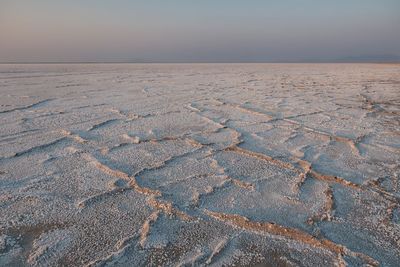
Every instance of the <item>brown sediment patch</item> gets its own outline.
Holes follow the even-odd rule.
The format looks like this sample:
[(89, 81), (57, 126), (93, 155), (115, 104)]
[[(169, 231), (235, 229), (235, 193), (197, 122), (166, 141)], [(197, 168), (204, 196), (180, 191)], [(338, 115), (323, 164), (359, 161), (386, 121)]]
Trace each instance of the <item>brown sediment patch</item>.
[(32, 226), (23, 226), (12, 228), (7, 229), (3, 231), (0, 231), (0, 235), (5, 234), (15, 239), (19, 245), (22, 249), (21, 253), (11, 260), (10, 266), (25, 266), (27, 263), (29, 255), (33, 247), (34, 241), (38, 238), (44, 233), (50, 232), (50, 231), (67, 227), (67, 224), (57, 223), (53, 223), (49, 224), (40, 224)]

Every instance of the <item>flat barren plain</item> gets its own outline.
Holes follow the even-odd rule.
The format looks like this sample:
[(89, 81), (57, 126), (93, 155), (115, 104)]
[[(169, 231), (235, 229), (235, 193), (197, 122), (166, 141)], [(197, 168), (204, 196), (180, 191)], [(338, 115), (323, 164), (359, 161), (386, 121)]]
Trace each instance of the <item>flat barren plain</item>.
[(389, 64), (119, 64), (51, 65), (0, 65), (0, 266), (325, 266), (400, 266), (400, 65)]

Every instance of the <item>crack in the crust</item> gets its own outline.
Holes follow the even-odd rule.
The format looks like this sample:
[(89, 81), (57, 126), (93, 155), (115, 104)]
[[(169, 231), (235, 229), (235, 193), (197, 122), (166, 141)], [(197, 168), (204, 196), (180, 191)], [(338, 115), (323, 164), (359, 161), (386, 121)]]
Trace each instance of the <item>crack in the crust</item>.
[(52, 142), (40, 145), (27, 149), (27, 150), (15, 153), (13, 156), (8, 157), (8, 159), (19, 157), (29, 154), (39, 152), (43, 150), (61, 143), (65, 141), (66, 141), (66, 137), (62, 137), (62, 138), (57, 139)]
[(200, 194), (200, 193), (195, 194), (192, 199), (193, 202), (192, 206), (197, 207), (199, 207), (202, 200), (204, 198), (208, 196), (216, 193), (216, 192), (225, 188), (228, 186), (230, 181), (228, 177), (227, 176), (223, 176), (227, 179), (224, 180), (219, 184), (212, 187), (212, 186), (207, 187), (205, 192)]
[[(239, 139), (241, 134), (234, 129), (227, 127), (228, 128), (239, 134), (237, 139), (239, 140), (237, 144), (234, 144), (226, 148), (225, 151), (232, 151), (237, 153), (242, 154), (262, 160), (273, 164), (286, 169), (292, 170), (299, 173), (299, 179), (298, 184), (297, 182), (294, 190), (299, 190), (301, 186), (304, 182), (307, 176), (310, 175), (316, 179), (324, 181), (330, 183), (335, 183), (340, 184), (344, 186), (349, 187), (360, 189), (361, 186), (346, 180), (340, 177), (322, 174), (313, 170), (310, 163), (300, 159), (294, 157), (290, 157), (293, 161), (298, 163), (303, 171), (301, 172), (290, 163), (279, 160), (264, 154), (255, 152), (247, 149), (242, 148), (237, 145), (243, 142)], [(297, 125), (311, 132), (325, 136), (336, 141), (345, 143), (349, 145), (354, 153), (358, 155), (360, 154), (358, 149), (355, 144), (353, 140), (348, 138), (336, 136), (320, 131), (307, 127), (295, 121), (288, 119), (284, 119), (284, 120)], [(222, 106), (228, 104), (220, 101)], [(267, 114), (261, 113), (265, 115)], [(204, 117), (206, 116), (200, 115)]]
[(96, 168), (105, 173), (111, 176), (117, 177), (122, 179), (128, 182), (129, 185), (136, 191), (143, 194), (148, 195), (161, 196), (161, 192), (157, 190), (150, 189), (145, 187), (142, 187), (138, 185), (134, 176), (130, 176), (124, 172), (117, 170), (112, 169), (108, 166), (100, 162), (95, 158), (89, 154), (84, 154), (83, 157), (89, 162), (93, 164)]
[(376, 260), (369, 256), (362, 253), (352, 251), (342, 245), (337, 244), (330, 240), (326, 239), (319, 239), (307, 233), (297, 229), (282, 226), (274, 223), (266, 222), (260, 222), (252, 221), (243, 216), (235, 214), (227, 214), (208, 210), (204, 210), (203, 213), (213, 218), (238, 228), (259, 233), (265, 233), (280, 236), (306, 244), (316, 248), (324, 249), (332, 252), (339, 256), (346, 255), (360, 258), (368, 264), (374, 266), (378, 266), (379, 264)]
[(282, 120), (301, 127), (305, 130), (316, 134), (324, 136), (332, 140), (346, 144), (350, 147), (352, 153), (358, 156), (362, 156), (357, 146), (357, 142), (363, 137), (360, 137), (355, 140), (349, 138), (338, 136), (325, 132), (308, 127), (292, 119), (303, 116), (319, 114), (326, 111), (318, 111), (306, 114), (302, 114), (291, 116), (284, 118), (275, 118), (272, 116), (265, 113), (253, 110), (242, 106), (237, 104), (228, 103), (220, 101), (222, 105), (225, 105), (233, 107), (247, 113), (260, 116), (264, 116), (269, 118), (269, 123), (274, 122), (278, 120)]
[(311, 170), (311, 164), (308, 162), (303, 160), (299, 160), (297, 163), (303, 171), (299, 174), (296, 180), (296, 182), (293, 186), (292, 191), (299, 194), (302, 186), (305, 182)]
[(291, 159), (298, 163), (301, 168), (302, 168), (303, 172), (302, 172), (292, 164), (287, 162), (282, 161), (269, 156), (236, 146), (231, 146), (227, 148), (226, 147), (225, 151), (231, 151), (248, 156), (271, 163), (280, 167), (291, 170), (295, 172), (299, 173), (300, 180), (297, 186), (299, 188), (305, 179), (308, 174), (316, 179), (324, 181), (331, 183), (335, 183), (340, 184), (344, 186), (349, 187), (360, 189), (362, 186), (351, 182), (344, 179), (340, 177), (322, 174), (312, 169), (311, 164), (309, 162), (292, 157)]
[(142, 118), (142, 116), (135, 114), (131, 113), (127, 113), (123, 111), (119, 110), (115, 108), (110, 108), (109, 111), (118, 115), (122, 117), (128, 118), (127, 119), (127, 121), (132, 121), (137, 119)]
[(391, 203), (387, 209), (386, 208), (387, 217), (382, 221), (387, 224), (388, 224), (392, 222), (394, 217), (394, 214), (395, 210), (399, 208), (399, 204), (397, 203), (393, 203), (392, 204)]
[(343, 186), (361, 190), (363, 189), (363, 186), (349, 181), (343, 178), (337, 176), (322, 174), (310, 168), (309, 173), (313, 178), (330, 183), (334, 183), (339, 184)]
[[(260, 232), (267, 232), (273, 234), (279, 235), (305, 243), (313, 246), (330, 250), (340, 255), (345, 254), (357, 256), (365, 260), (372, 265), (377, 263), (368, 256), (350, 251), (344, 247), (336, 244), (328, 240), (320, 240), (297, 229), (287, 228), (271, 223), (264, 223), (250, 222), (247, 218), (236, 215), (221, 214), (207, 211), (206, 214), (217, 219), (227, 222), (245, 229)], [(158, 210), (153, 214), (157, 214), (161, 211), (168, 215), (173, 215), (185, 220), (188, 220), (192, 218), (185, 213), (175, 208), (172, 203), (158, 200), (156, 197), (161, 196), (161, 192), (154, 190), (138, 186), (134, 177), (141, 174), (145, 171), (149, 171), (155, 169), (159, 169), (178, 158), (184, 157), (194, 152), (193, 151), (168, 159), (158, 166), (154, 168), (142, 170), (132, 177), (120, 171), (112, 169), (105, 165), (98, 162), (94, 164), (104, 172), (123, 179), (127, 180), (136, 191), (153, 196), (148, 201), (149, 205)], [(308, 174), (317, 179), (325, 181), (329, 183), (337, 183), (341, 185), (358, 189), (363, 187), (339, 177), (321, 174), (313, 170), (310, 163), (303, 160), (295, 159), (303, 171), (299, 176), (305, 179)], [(297, 170), (294, 165), (271, 157), (264, 154), (251, 151), (238, 147), (236, 144), (225, 149), (225, 151), (231, 151), (260, 159), (271, 163), (278, 166), (296, 171)], [(330, 186), (325, 193), (327, 196), (327, 201), (324, 214), (319, 217), (319, 220), (330, 220), (334, 204), (333, 195)], [(151, 215), (149, 219), (144, 225), (142, 233), (140, 238), (142, 247), (148, 234), (150, 225), (156, 218), (153, 221)], [(227, 180), (238, 186), (249, 189), (253, 189), (253, 186), (227, 176)], [(185, 140), (192, 145), (199, 148), (205, 145), (189, 138)], [(158, 140), (147, 140), (147, 142), (157, 142), (169, 140), (177, 140), (183, 136), (172, 138), (168, 137)], [(333, 138), (338, 141), (347, 142), (348, 140), (337, 137)], [(241, 134), (233, 129), (232, 130), (238, 133), (237, 139), (239, 145)], [(300, 179), (299, 187), (305, 181)], [(330, 136), (329, 134), (321, 133), (326, 136)], [(382, 194), (388, 194), (385, 190)], [(121, 190), (121, 187), (114, 190)], [(219, 124), (225, 128), (225, 125)]]
[(115, 245), (115, 249), (117, 250), (108, 255), (102, 258), (92, 261), (85, 265), (85, 267), (105, 266), (107, 263), (119, 258), (121, 254), (123, 256), (126, 252), (131, 246), (134, 240), (138, 239), (139, 235), (136, 233), (131, 236), (130, 236), (118, 241)]
[[(395, 203), (400, 203), (400, 198), (393, 194), (385, 190), (379, 186), (372, 182), (366, 184), (357, 184), (349, 181), (343, 178), (337, 176), (322, 174), (312, 169), (312, 167), (310, 163), (304, 160), (298, 160), (299, 165), (303, 168), (303, 173), (305, 178), (308, 175), (318, 180), (324, 181), (328, 183), (333, 183), (337, 184), (354, 189), (364, 191), (368, 190), (376, 193), (388, 200)], [(299, 184), (299, 188), (304, 181)]]
[(225, 181), (230, 182), (234, 185), (241, 188), (249, 190), (254, 190), (255, 186), (251, 183), (245, 182), (238, 179), (232, 177), (227, 174), (225, 168), (221, 166), (217, 160), (213, 158), (211, 159), (212, 161), (211, 166), (213, 166), (219, 173), (219, 175), (223, 175), (226, 179)]
[(121, 137), (133, 144), (139, 144), (141, 141), (139, 137), (135, 136), (131, 136), (127, 134), (123, 134)]
[(239, 188), (245, 189), (247, 190), (254, 191), (255, 189), (254, 185), (250, 183), (244, 182), (238, 179), (233, 178), (229, 176), (224, 173), (224, 174), (217, 175), (225, 180), (222, 180), (222, 182), (216, 185), (207, 187), (205, 192), (200, 194), (200, 193), (195, 194), (191, 200), (193, 202), (192, 206), (199, 207), (200, 203), (202, 199), (208, 196), (215, 194), (219, 191), (223, 190), (231, 185), (237, 186)]
[(63, 135), (71, 138), (75, 141), (81, 144), (83, 144), (87, 142), (89, 142), (77, 134), (73, 134), (73, 133), (67, 130), (62, 129), (61, 132)]
[(253, 191), (255, 188), (253, 184), (242, 181), (241, 180), (230, 177), (227, 179), (231, 180), (234, 185), (244, 189), (251, 190)]
[[(140, 230), (132, 235), (124, 238), (118, 241), (114, 246), (116, 250), (112, 252), (108, 255), (102, 258), (92, 261), (84, 266), (87, 266), (85, 267), (103, 266), (112, 261), (121, 257), (121, 255), (125, 255), (128, 249), (134, 244), (139, 245), (143, 249), (145, 249), (145, 244), (150, 233), (151, 227), (157, 220), (159, 218), (160, 210), (155, 210), (157, 211), (152, 212), (149, 216), (144, 222)], [(132, 241), (138, 241), (135, 243)]]
[(147, 240), (147, 238), (150, 232), (151, 225), (156, 222), (159, 216), (159, 211), (158, 210), (154, 211), (144, 223), (140, 231), (140, 236), (139, 243), (143, 249), (145, 246), (145, 244)]
[[(197, 141), (193, 140), (188, 140), (191, 138), (187, 138), (188, 134), (177, 136), (168, 136), (156, 139), (157, 138), (147, 139), (141, 140), (139, 137), (135, 136), (130, 136), (127, 134), (122, 134), (124, 135), (120, 136), (129, 142), (120, 143), (110, 148), (107, 147), (103, 148), (103, 153), (104, 155), (111, 152), (115, 150), (132, 144), (134, 145), (139, 144), (143, 144), (147, 143), (156, 144), (164, 142), (173, 141), (183, 140), (187, 142), (188, 143), (193, 143)], [(199, 145), (200, 143), (196, 144)]]
[(269, 115), (265, 113), (254, 110), (247, 107), (243, 107), (242, 105), (230, 103), (225, 102), (221, 101), (220, 101), (222, 104), (227, 106), (235, 108), (243, 112), (254, 115), (259, 116), (265, 117), (269, 119), (269, 120), (273, 120), (274, 119), (273, 116)]
[(149, 206), (161, 211), (165, 214), (169, 216), (175, 216), (185, 221), (188, 221), (193, 220), (193, 217), (175, 207), (174, 207), (173, 203), (166, 201), (160, 200), (153, 196), (147, 202)]
[(357, 146), (357, 144), (362, 138), (362, 136), (357, 138), (358, 139), (354, 140), (350, 138), (334, 135), (330, 133), (315, 129), (304, 125), (294, 120), (288, 119), (286, 118), (282, 120), (285, 121), (289, 123), (300, 127), (304, 130), (311, 133), (321, 136), (325, 137), (329, 140), (332, 140), (338, 142), (343, 143), (349, 146), (353, 154), (357, 156), (361, 156), (360, 152)]
[(338, 110), (341, 108), (336, 109), (331, 111), (318, 111), (307, 113), (298, 114), (290, 116), (288, 116), (280, 118), (276, 118), (269, 121), (270, 123), (282, 120), (298, 118), (300, 117), (307, 116), (322, 114), (328, 112), (333, 112)]
[(205, 146), (198, 142), (192, 139), (188, 138), (187, 137), (186, 142), (189, 144), (195, 147), (197, 149), (191, 150), (182, 154), (171, 156), (163, 161), (159, 163), (155, 166), (148, 168), (144, 168), (136, 172), (133, 176), (136, 177), (142, 176), (144, 173), (152, 171), (161, 169), (168, 165), (169, 164), (176, 161), (180, 159), (199, 152), (199, 150), (205, 147)]
[[(258, 153), (250, 150), (239, 147), (238, 145), (243, 142), (240, 138), (242, 134), (234, 129), (228, 127), (226, 128), (238, 133), (237, 139), (237, 143), (230, 146), (224, 149), (226, 151), (230, 151), (241, 154), (256, 158), (273, 164), (283, 168), (291, 170), (299, 173), (299, 180), (296, 184), (294, 190), (299, 190), (301, 186), (304, 182), (307, 176), (310, 175), (316, 179), (324, 181), (330, 183), (336, 183), (344, 186), (358, 189), (362, 189), (362, 186), (351, 182), (347, 180), (340, 177), (322, 174), (312, 169), (311, 163), (301, 159), (296, 158), (291, 155), (290, 159), (299, 164), (299, 165), (303, 171), (301, 172), (294, 166), (290, 163), (279, 160), (269, 156), (262, 153)], [(350, 139), (330, 135), (329, 133), (322, 132), (306, 127), (306, 128), (315, 133), (321, 134), (326, 137), (333, 138), (338, 141), (344, 142), (350, 145), (351, 144), (358, 151), (353, 141)], [(304, 128), (305, 127), (297, 122), (293, 121), (296, 125)], [(220, 102), (225, 105), (227, 103)]]
[[(230, 127), (221, 124), (224, 128), (229, 129), (237, 133), (237, 142), (223, 150), (227, 151), (231, 151), (266, 161), (273, 164), (299, 173), (298, 181), (293, 190), (299, 192), (301, 186), (309, 175), (315, 179), (330, 183), (339, 184), (343, 186), (359, 190), (370, 190), (393, 202), (400, 203), (400, 198), (399, 198), (379, 187), (374, 186), (372, 188), (364, 185), (360, 185), (349, 181), (341, 177), (323, 174), (312, 169), (312, 165), (310, 162), (291, 156), (289, 158), (298, 164), (302, 170), (302, 172), (297, 169), (293, 164), (276, 159), (267, 155), (242, 148), (237, 146), (243, 142), (240, 138), (241, 137), (241, 133)], [(317, 130), (305, 126), (295, 121), (288, 119), (283, 119), (313, 133), (321, 135), (333, 140), (349, 145), (354, 155), (360, 155), (360, 152), (356, 144), (362, 140), (363, 136), (359, 137), (355, 141), (349, 138), (332, 135), (332, 134)], [(215, 100), (220, 102), (221, 105), (226, 105), (226, 103), (219, 100)], [(200, 116), (205, 117), (205, 116), (200, 114)]]
[(8, 110), (0, 111), (0, 114), (10, 113), (11, 112), (24, 110), (33, 108), (38, 107), (49, 102), (55, 100), (53, 99), (47, 99), (40, 101), (23, 107), (19, 107), (12, 109)]
[(134, 120), (141, 119), (143, 119), (153, 117), (160, 116), (177, 113), (181, 113), (181, 111), (179, 110), (175, 110), (169, 111), (162, 113), (156, 114), (158, 113), (150, 113), (142, 115), (138, 114), (125, 112), (114, 108), (110, 108), (109, 111), (127, 119), (125, 122), (130, 122)]
[(195, 108), (189, 109), (194, 112), (202, 119), (206, 122), (210, 123), (217, 126), (218, 127), (217, 130), (223, 129), (227, 128), (225, 127), (227, 126), (222, 123), (216, 121), (208, 117), (203, 115), (201, 110)]
[(387, 191), (381, 187), (375, 182), (371, 181), (366, 184), (362, 184), (362, 185), (351, 182), (343, 178), (336, 176), (322, 174), (312, 169), (311, 163), (304, 160), (298, 160), (299, 164), (303, 170), (303, 173), (299, 176), (305, 178), (299, 181), (296, 187), (299, 189), (304, 182), (305, 179), (308, 175), (318, 180), (324, 181), (328, 183), (335, 183), (347, 187), (358, 190), (364, 191), (368, 190), (378, 194), (384, 198), (390, 201), (395, 203), (400, 204), (400, 198), (397, 196)]
[(27, 130), (21, 131), (17, 133), (10, 134), (0, 135), (0, 143), (13, 141), (14, 140), (18, 138), (20, 138), (31, 135), (31, 133), (36, 133), (34, 132), (42, 131), (42, 129), (29, 129), (31, 130)]
[(222, 239), (213, 249), (209, 257), (208, 258), (205, 262), (205, 264), (209, 265), (213, 263), (214, 259), (223, 252), (223, 251), (227, 246), (229, 242), (229, 239), (225, 238), (226, 239)]
[(93, 131), (106, 126), (116, 122), (120, 120), (118, 119), (110, 119), (108, 120), (107, 120), (103, 122), (96, 124), (92, 126), (88, 129), (86, 130), (89, 131)]
[(231, 151), (240, 154), (248, 156), (262, 160), (278, 166), (286, 169), (295, 170), (295, 168), (289, 163), (288, 163), (275, 159), (274, 158), (261, 153), (254, 152), (250, 150), (239, 147), (237, 145), (233, 145), (233, 146), (228, 147), (224, 150), (227, 151)]
[[(190, 145), (195, 147), (199, 147), (212, 145), (215, 143), (203, 143), (196, 140), (192, 136), (199, 134), (208, 134), (217, 133), (221, 130), (225, 129), (229, 129), (235, 132), (236, 131), (227, 127), (223, 127), (212, 131), (186, 133), (181, 135), (173, 136), (167, 136), (159, 138), (141, 139), (137, 136), (132, 136), (125, 134), (120, 136), (129, 142), (124, 142), (116, 145), (110, 148), (105, 148), (105, 152), (110, 152), (116, 149), (132, 144), (139, 144), (150, 143), (155, 144), (170, 141), (184, 141)], [(238, 139), (240, 137), (240, 133), (239, 136), (235, 136), (234, 139)], [(239, 141), (235, 144), (239, 144), (241, 141)]]
[[(84, 159), (93, 164), (96, 168), (105, 173), (111, 176), (117, 177), (126, 181), (127, 181), (129, 186), (137, 192), (151, 197), (147, 202), (150, 206), (158, 210), (162, 211), (166, 214), (171, 216), (173, 215), (178, 217), (184, 220), (190, 220), (191, 218), (189, 215), (173, 206), (173, 204), (169, 202), (156, 199), (162, 196), (162, 193), (158, 190), (156, 190), (145, 187), (140, 186), (137, 182), (135, 177), (139, 176), (144, 172), (162, 168), (172, 161), (185, 156), (191, 153), (194, 153), (194, 150), (179, 156), (171, 157), (167, 160), (164, 161), (156, 167), (148, 169), (144, 169), (131, 176), (119, 170), (115, 170), (104, 164), (99, 161), (91, 155), (87, 153), (83, 155)], [(110, 191), (104, 192), (103, 194), (94, 196), (94, 199), (90, 198), (83, 203), (91, 203), (97, 199), (103, 197), (100, 195), (107, 195), (127, 190), (124, 188), (122, 189), (114, 189)]]
[(231, 146), (224, 150), (228, 151), (232, 151), (236, 152), (268, 162), (284, 168), (292, 170), (295, 172), (299, 173), (298, 182), (295, 184), (294, 189), (295, 192), (299, 190), (301, 186), (304, 182), (308, 175), (315, 179), (323, 181), (332, 184), (337, 184), (354, 189), (363, 191), (368, 190), (377, 193), (386, 199), (392, 202), (400, 203), (400, 198), (389, 192), (380, 187), (370, 183), (366, 185), (362, 185), (354, 183), (343, 178), (338, 176), (328, 175), (320, 173), (314, 170), (311, 163), (307, 161), (293, 157), (289, 158), (298, 164), (302, 170), (302, 172), (290, 163), (278, 160), (264, 154), (259, 153), (255, 152), (235, 146)]
[(394, 194), (389, 192), (384, 189), (375, 181), (369, 181), (366, 186), (372, 191), (389, 200), (392, 202), (399, 204), (400, 204), (400, 197), (399, 197)]
[(184, 107), (191, 111), (198, 113), (202, 112), (201, 110), (193, 106), (193, 103), (190, 103), (184, 106)]
[(333, 219), (334, 209), (335, 204), (334, 201), (333, 191), (331, 187), (328, 187), (324, 192), (326, 198), (325, 205), (323, 211), (309, 218), (307, 221), (308, 224), (312, 225), (315, 223), (325, 221), (330, 221)]
[[(320, 111), (314, 112), (307, 114), (302, 114), (291, 116), (284, 118), (275, 118), (265, 113), (246, 108), (240, 105), (222, 102), (220, 102), (224, 105), (230, 106), (240, 110), (247, 113), (260, 116), (264, 116), (269, 118), (269, 123), (274, 122), (278, 120), (282, 120), (287, 122), (301, 127), (305, 130), (312, 133), (324, 136), (332, 140), (346, 144), (350, 147), (352, 153), (358, 156), (361, 156), (360, 152), (357, 146), (357, 140), (361, 140), (361, 136), (355, 140), (349, 138), (338, 136), (322, 131), (311, 128), (304, 125), (292, 119), (302, 116), (313, 115), (322, 113), (325, 111)], [(202, 116), (206, 118), (208, 117)]]
[[(19, 257), (9, 262), (0, 260), (0, 264), (3, 266), (38, 266), (40, 265), (35, 256), (33, 249), (35, 241), (41, 236), (45, 234), (50, 233), (55, 230), (60, 230), (68, 228), (71, 226), (71, 223), (67, 221), (63, 222), (46, 222), (23, 225), (16, 226), (7, 228), (8, 229), (1, 228), (0, 232), (0, 236), (9, 236), (18, 241), (19, 254), (12, 255), (12, 257)], [(0, 259), (5, 259), (1, 257), (1, 256), (5, 255), (8, 249), (9, 249), (15, 245), (9, 244), (2, 244), (6, 245), (5, 250), (0, 248)], [(46, 252), (41, 250), (39, 256), (43, 256), (42, 252)]]
[(330, 136), (334, 141), (346, 144), (349, 146), (353, 154), (362, 158), (360, 150), (358, 147), (360, 140), (362, 140), (363, 136), (360, 136), (355, 139), (355, 140), (349, 138), (337, 136), (330, 135), (332, 136)]
[(370, 97), (365, 94), (360, 94), (360, 95), (362, 99), (362, 104), (361, 108), (367, 110), (371, 112), (373, 112), (377, 113), (382, 111), (384, 109), (381, 109), (378, 102), (373, 101), (371, 97)]
[(99, 201), (102, 200), (107, 197), (111, 197), (117, 194), (119, 194), (128, 190), (132, 190), (132, 188), (127, 187), (124, 187), (120, 188), (114, 188), (114, 189), (91, 196), (79, 202), (77, 205), (80, 208), (86, 208)]

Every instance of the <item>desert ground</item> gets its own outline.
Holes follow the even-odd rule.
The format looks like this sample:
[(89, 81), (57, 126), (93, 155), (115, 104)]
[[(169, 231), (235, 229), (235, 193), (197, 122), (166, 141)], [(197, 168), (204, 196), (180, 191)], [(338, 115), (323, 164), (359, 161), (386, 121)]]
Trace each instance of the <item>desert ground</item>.
[(0, 65), (0, 266), (337, 266), (400, 266), (400, 65), (392, 64), (93, 64)]

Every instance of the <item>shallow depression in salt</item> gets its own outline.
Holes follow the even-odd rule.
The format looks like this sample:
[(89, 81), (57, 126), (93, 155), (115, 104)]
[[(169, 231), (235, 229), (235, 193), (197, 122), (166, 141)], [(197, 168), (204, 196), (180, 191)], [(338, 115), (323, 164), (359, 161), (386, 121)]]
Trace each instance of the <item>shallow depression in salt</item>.
[(364, 264), (388, 266), (398, 266), (400, 259), (400, 65), (368, 64), (143, 64), (101, 64), (97, 65), (0, 65), (0, 266), (111, 265), (123, 266), (250, 265), (269, 266), (359, 266)]

